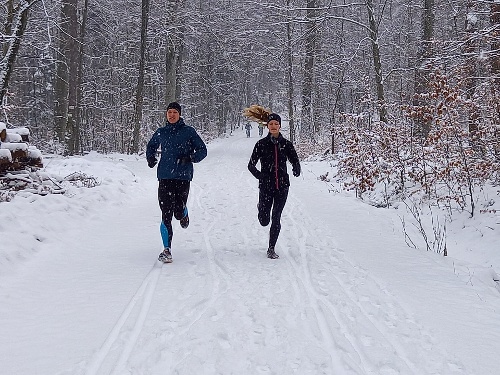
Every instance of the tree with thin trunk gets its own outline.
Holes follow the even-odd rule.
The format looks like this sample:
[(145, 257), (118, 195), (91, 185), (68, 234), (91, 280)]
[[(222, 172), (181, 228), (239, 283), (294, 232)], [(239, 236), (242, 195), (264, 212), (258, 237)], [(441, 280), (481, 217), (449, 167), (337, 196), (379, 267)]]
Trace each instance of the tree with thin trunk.
[[(180, 94), (181, 90), (178, 81), (180, 50), (179, 38), (182, 38), (180, 29), (171, 26), (167, 32), (165, 58), (165, 105), (171, 102), (180, 99), (176, 96)], [(166, 5), (168, 10), (169, 24), (175, 25), (178, 18), (178, 11), (181, 9), (182, 1), (177, 1), (169, 0)]]
[[(429, 90), (429, 76), (432, 71), (431, 61), (430, 61), (434, 54), (433, 44), (435, 23), (434, 6), (434, 0), (424, 0), (422, 22), (422, 39), (420, 43), (420, 48), (418, 52), (417, 63), (415, 70), (415, 93), (413, 103), (416, 107), (424, 105), (424, 101), (422, 98)], [(430, 121), (420, 117), (417, 117), (414, 121), (415, 123), (414, 134), (423, 138), (424, 138), (429, 134), (430, 128)]]
[(495, 137), (496, 149), (495, 149), (497, 161), (500, 161), (500, 132), (498, 129), (498, 124), (500, 124), (500, 3), (498, 2), (492, 2), (490, 6), (490, 23), (493, 31), (492, 36), (491, 50), (493, 51), (491, 58), (491, 65), (492, 85), (491, 89), (494, 100), (493, 120), (497, 127)]
[(471, 142), (475, 142), (475, 137), (478, 131), (478, 123), (480, 116), (479, 109), (474, 102), (474, 96), (476, 88), (477, 74), (476, 57), (478, 41), (476, 35), (478, 31), (477, 19), (474, 15), (476, 12), (476, 0), (467, 0), (467, 13), (465, 26), (466, 38), (463, 50), (465, 60), (464, 67), (465, 89), (465, 97), (471, 102), (470, 110), (468, 115), (469, 119), (469, 131)]
[(302, 124), (307, 123), (308, 135), (313, 136), (317, 129), (317, 125), (315, 122), (315, 115), (313, 109), (313, 100), (315, 77), (314, 72), (318, 34), (317, 23), (317, 0), (307, 0), (306, 20), (305, 51), (305, 56), (303, 70), (302, 101), (302, 107), (301, 120)]
[(85, 34), (86, 27), (88, 16), (88, 6), (89, 0), (84, 0), (84, 3), (82, 11), (82, 18), (80, 26), (79, 35), (78, 61), (76, 87), (76, 102), (74, 114), (74, 146), (75, 152), (80, 153), (81, 151), (81, 128), (82, 100), (83, 78), (83, 60), (84, 56)]
[(149, 0), (142, 0), (141, 30), (140, 59), (139, 64), (138, 79), (136, 91), (135, 104), (134, 125), (132, 141), (131, 153), (137, 153), (139, 150), (139, 139), (142, 120), (143, 104), (144, 80), (144, 75), (146, 62), (147, 38), (149, 7)]
[(379, 120), (383, 122), (387, 122), (387, 108), (385, 100), (383, 79), (382, 74), (382, 69), (381, 56), (379, 42), (378, 26), (375, 17), (374, 9), (372, 0), (366, 0), (366, 6), (368, 14), (369, 24), (369, 32), (372, 49), (373, 61), (375, 73), (375, 77), (377, 97), (377, 102), (379, 114)]
[(287, 13), (286, 36), (286, 42), (287, 47), (286, 51), (287, 63), (286, 73), (287, 87), (287, 102), (288, 106), (289, 128), (289, 136), (291, 143), (295, 142), (296, 135), (295, 132), (294, 109), (293, 103), (294, 99), (294, 92), (293, 69), (293, 61), (292, 38), (292, 28), (290, 14), (289, 10), (290, 4), (290, 0), (287, 0)]
[(28, 21), (30, 8), (40, 0), (21, 1), (16, 5), (14, 5), (14, 0), (7, 0), (7, 21), (5, 27), (6, 42), (3, 47), (3, 55), (0, 61), (0, 106), (3, 106), (8, 90), (10, 80), (22, 40), (26, 30)]
[(78, 4), (78, 0), (63, 0), (61, 7), (61, 17), (59, 27), (59, 43), (56, 56), (57, 64), (55, 82), (54, 86), (55, 92), (55, 101), (54, 105), (56, 133), (59, 142), (66, 147), (66, 152), (71, 155), (76, 152), (76, 134), (79, 130), (75, 128), (75, 122), (77, 106), (79, 50), (78, 41), (78, 19), (77, 14)]

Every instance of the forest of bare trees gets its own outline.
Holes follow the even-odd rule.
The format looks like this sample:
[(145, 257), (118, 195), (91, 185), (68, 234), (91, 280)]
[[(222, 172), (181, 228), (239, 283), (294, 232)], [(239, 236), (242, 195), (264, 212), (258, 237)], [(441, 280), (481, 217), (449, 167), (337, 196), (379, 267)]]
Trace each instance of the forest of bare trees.
[(116, 0), (4, 0), (0, 12), (3, 27), (0, 78), (1, 121), (11, 125), (28, 127), (39, 150), (72, 155), (91, 151), (133, 153), (141, 152), (154, 129), (163, 123), (165, 105), (172, 100), (181, 101), (187, 122), (209, 137), (227, 133), (240, 124), (242, 109), (251, 104), (260, 104), (281, 114), (290, 121), (289, 138), (295, 142), (319, 143), (327, 138), (330, 152), (339, 155), (341, 173), (350, 178), (349, 186), (361, 193), (382, 181), (400, 190), (409, 182), (417, 184), (428, 195), (438, 195), (474, 210), (473, 189), (487, 181), (498, 181), (500, 152), (500, 2), (494, 1), (454, 0), (439, 3), (432, 0), (365, 0), (361, 2), (342, 0), (177, 0), (143, 0), (139, 2)]

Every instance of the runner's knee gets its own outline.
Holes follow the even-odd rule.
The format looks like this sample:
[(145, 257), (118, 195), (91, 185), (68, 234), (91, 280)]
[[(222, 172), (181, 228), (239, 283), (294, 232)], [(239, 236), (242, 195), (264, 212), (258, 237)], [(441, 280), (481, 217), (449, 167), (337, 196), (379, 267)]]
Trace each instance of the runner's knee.
[(258, 219), (261, 225), (263, 226), (267, 226), (269, 224), (270, 220), (270, 216), (268, 215), (263, 215), (259, 214), (258, 217)]

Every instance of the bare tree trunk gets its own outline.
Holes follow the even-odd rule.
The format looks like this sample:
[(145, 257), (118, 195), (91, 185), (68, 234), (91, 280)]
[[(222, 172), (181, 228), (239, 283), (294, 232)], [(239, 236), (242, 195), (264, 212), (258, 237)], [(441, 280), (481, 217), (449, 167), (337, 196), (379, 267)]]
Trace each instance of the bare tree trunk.
[(304, 128), (304, 123), (307, 123), (308, 135), (313, 136), (316, 129), (312, 104), (313, 97), (314, 75), (314, 69), (316, 45), (317, 34), (316, 13), (317, 3), (316, 5), (316, 0), (307, 0), (307, 7), (306, 16), (307, 22), (306, 27), (305, 50), (304, 73), (302, 92), (302, 109), (301, 118), (302, 128)]
[(185, 27), (181, 25), (180, 30), (178, 37), (179, 39), (178, 44), (178, 48), (176, 67), (176, 79), (175, 94), (175, 98), (181, 98), (182, 92), (182, 81), (183, 77), (182, 70), (183, 56), (185, 41), (184, 42), (185, 31)]
[[(424, 0), (423, 21), (422, 19), (423, 34), (415, 71), (415, 97), (413, 103), (414, 106), (421, 106), (425, 104), (421, 97), (421, 95), (428, 92), (428, 80), (431, 72), (430, 60), (434, 54), (433, 44), (435, 19), (434, 12), (434, 0)], [(426, 138), (430, 130), (430, 122), (419, 118), (414, 121), (415, 123), (414, 134), (421, 137)]]
[(290, 0), (287, 0), (287, 60), (287, 92), (288, 106), (289, 128), (289, 133), (290, 141), (294, 144), (296, 135), (294, 116), (293, 99), (294, 92), (293, 75), (292, 76), (293, 70), (292, 39), (291, 20), (289, 16), (289, 12)]
[[(179, 42), (177, 39), (177, 31), (172, 29), (169, 33), (166, 42), (165, 71), (165, 80), (166, 84), (165, 93), (165, 105), (171, 102), (178, 100), (177, 94), (180, 90), (177, 80), (179, 52), (178, 48)], [(175, 20), (177, 19), (177, 13), (180, 4), (176, 1), (171, 0), (167, 2), (167, 6), (170, 12), (169, 16), (172, 24), (175, 24)]]
[(343, 87), (346, 70), (345, 67), (342, 71), (342, 74), (339, 81), (337, 89), (335, 93), (335, 99), (331, 114), (331, 119), (330, 123), (331, 129), (331, 150), (332, 154), (336, 152), (335, 149), (335, 128), (336, 124), (335, 113), (338, 109), (341, 96), (341, 92)]
[(79, 29), (77, 12), (78, 4), (78, 0), (71, 0), (68, 5), (69, 26), (68, 29), (69, 33), (68, 38), (68, 67), (69, 75), (68, 106), (68, 152), (71, 156), (77, 151), (76, 142), (78, 130), (76, 126), (76, 121), (78, 82), (78, 74), (79, 52), (80, 48), (78, 41), (78, 35)]
[(387, 111), (384, 94), (384, 87), (382, 75), (382, 68), (379, 44), (378, 43), (378, 31), (377, 24), (375, 18), (373, 4), (372, 0), (366, 0), (366, 5), (368, 14), (369, 22), (370, 37), (372, 46), (373, 60), (375, 72), (375, 76), (378, 105), (379, 115), (379, 120), (383, 122), (387, 122)]
[(473, 146), (474, 144), (476, 135), (478, 130), (479, 110), (475, 104), (473, 99), (475, 91), (477, 70), (476, 61), (476, 48), (477, 48), (475, 35), (478, 29), (477, 25), (477, 21), (474, 21), (474, 17), (468, 17), (469, 14), (475, 14), (476, 2), (475, 0), (467, 0), (467, 14), (465, 27), (466, 35), (466, 39), (464, 47), (465, 63), (464, 77), (466, 81), (466, 87), (465, 94), (472, 104), (472, 107), (469, 114), (469, 133)]
[(80, 27), (79, 36), (78, 70), (77, 71), (77, 87), (76, 91), (77, 95), (76, 101), (75, 116), (75, 131), (74, 135), (75, 145), (75, 152), (80, 154), (82, 150), (81, 143), (81, 137), (82, 111), (82, 98), (83, 76), (83, 60), (84, 52), (85, 34), (88, 15), (88, 0), (84, 0), (84, 6), (82, 12), (82, 19)]
[[(11, 35), (12, 33), (14, 19), (15, 15), (14, 4), (14, 0), (8, 0), (6, 5), (7, 15), (6, 19), (5, 30), (4, 31), (6, 36)], [(6, 42), (3, 46), (3, 55), (4, 57), (7, 53), (9, 46)]]
[(32, 6), (40, 0), (36, 0), (32, 1), (25, 1), (20, 3), (14, 8), (13, 1), (9, 1), (7, 5), (8, 15), (5, 30), (5, 35), (10, 37), (6, 38), (8, 41), (4, 48), (2, 59), (0, 61), (0, 106), (3, 106), (8, 89), (10, 79), (19, 50), (21, 42), (27, 26), (29, 11)]
[[(494, 112), (495, 118), (494, 120), (496, 124), (500, 124), (500, 51), (500, 27), (500, 3), (496, 2), (492, 2), (490, 9), (490, 22), (494, 30), (492, 37), (493, 42), (492, 43), (491, 50), (496, 52), (491, 59), (491, 72), (493, 80), (492, 86), (493, 94), (493, 98), (496, 98)], [(496, 130), (496, 144), (495, 151), (497, 160), (500, 160), (500, 131)]]
[(167, 104), (176, 100), (176, 89), (177, 85), (176, 78), (176, 58), (175, 47), (170, 37), (167, 43), (167, 47), (165, 63), (166, 63), (166, 73), (165, 103)]
[(491, 71), (495, 78), (495, 82), (497, 85), (500, 84), (500, 25), (500, 3), (496, 2), (492, 2), (490, 10), (490, 22), (494, 30), (492, 37), (492, 41), (493, 39), (491, 50), (496, 51), (492, 57), (491, 62)]
[(54, 85), (54, 116), (56, 136), (59, 142), (63, 144), (65, 143), (67, 115), (68, 105), (68, 73), (65, 62), (61, 60), (61, 56), (59, 56), (56, 65), (56, 75)]
[[(346, 70), (346, 66), (342, 70), (341, 76), (339, 80), (338, 85), (335, 92), (334, 102), (331, 109), (330, 123), (331, 135), (331, 151), (333, 155), (336, 151), (335, 146), (336, 141), (335, 136), (336, 119), (335, 114), (339, 109), (341, 105), (341, 97), (345, 80)], [(341, 53), (340, 57), (343, 62), (345, 59), (345, 48), (346, 42), (344, 26), (344, 20), (342, 20), (340, 24), (341, 31), (340, 52)], [(343, 4), (345, 5), (345, 0), (343, 0)], [(342, 12), (342, 16), (344, 15)]]
[(139, 145), (140, 129), (142, 120), (143, 104), (144, 78), (145, 65), (147, 46), (147, 34), (148, 24), (149, 4), (149, 0), (142, 0), (141, 32), (140, 59), (139, 64), (138, 81), (136, 91), (135, 106), (134, 125), (132, 142), (131, 153), (137, 153), (139, 150)]
[(75, 114), (77, 102), (77, 82), (79, 54), (79, 48), (77, 44), (78, 32), (78, 27), (77, 10), (78, 0), (62, 0), (58, 55), (56, 82), (54, 86), (56, 99), (54, 111), (55, 112), (56, 130), (59, 141), (66, 146), (68, 154), (73, 154), (75, 150)]

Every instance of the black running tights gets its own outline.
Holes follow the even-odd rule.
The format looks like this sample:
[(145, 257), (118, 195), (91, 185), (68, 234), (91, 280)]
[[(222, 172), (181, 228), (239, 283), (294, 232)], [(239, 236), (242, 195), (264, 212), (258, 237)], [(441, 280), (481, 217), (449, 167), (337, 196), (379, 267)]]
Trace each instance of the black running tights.
[(173, 235), (172, 224), (172, 219), (173, 215), (179, 221), (184, 215), (184, 210), (186, 206), (188, 198), (190, 186), (190, 181), (185, 180), (167, 179), (163, 179), (159, 181), (158, 196), (159, 205), (162, 213), (162, 220), (168, 232), (168, 244), (171, 245)]
[(288, 194), (288, 187), (277, 190), (275, 189), (270, 190), (264, 189), (259, 190), (258, 218), (261, 225), (266, 226), (271, 222), (269, 241), (269, 247), (275, 247), (280, 232), (281, 226), (280, 220), (282, 212), (286, 202)]

